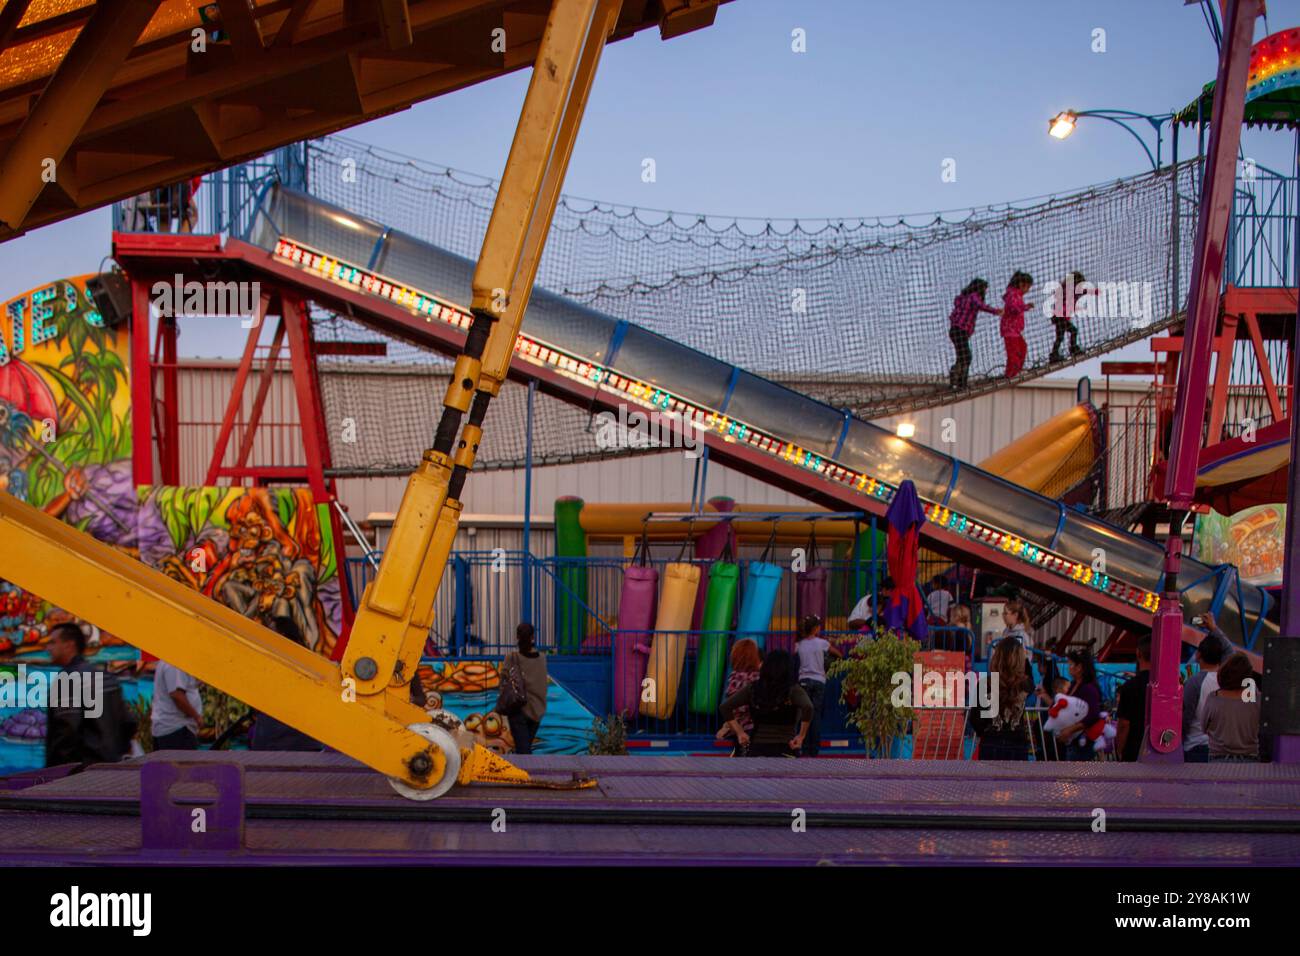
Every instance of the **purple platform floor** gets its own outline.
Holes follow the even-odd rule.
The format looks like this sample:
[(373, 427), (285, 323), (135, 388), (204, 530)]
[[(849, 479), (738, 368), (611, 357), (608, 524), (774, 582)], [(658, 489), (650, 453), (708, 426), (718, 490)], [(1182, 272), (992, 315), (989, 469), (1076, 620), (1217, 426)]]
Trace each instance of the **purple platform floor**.
[[(1300, 766), (1233, 764), (1166, 766), (1154, 765), (900, 761), (535, 756), (516, 759), (536, 777), (562, 779), (582, 771), (599, 779), (595, 790), (559, 791), (479, 786), (456, 788), (438, 800), (418, 804), (398, 797), (381, 776), (340, 754), (204, 753), (152, 755), (144, 760), (93, 767), (83, 773), (0, 793), (0, 862), (7, 864), (291, 863), (428, 864), (895, 864), (1300, 865)], [(240, 850), (178, 850), (142, 844), (140, 797), (141, 764), (167, 760), (238, 765), (243, 776), (244, 831)], [(173, 801), (212, 799), (212, 792), (184, 782), (172, 790)], [(1092, 831), (1095, 809), (1106, 813), (1106, 833)], [(505, 809), (505, 833), (491, 827), (495, 809)], [(791, 828), (796, 809), (806, 813), (806, 831)]]

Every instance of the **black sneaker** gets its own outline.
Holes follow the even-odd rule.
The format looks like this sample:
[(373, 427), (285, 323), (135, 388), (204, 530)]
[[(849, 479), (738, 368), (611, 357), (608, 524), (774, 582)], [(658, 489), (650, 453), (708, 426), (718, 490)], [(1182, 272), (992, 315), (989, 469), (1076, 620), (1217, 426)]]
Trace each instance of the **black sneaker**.
[(1062, 355), (1057, 351), (1053, 351), (1049, 356), (1049, 364), (1058, 362), (1062, 361)]

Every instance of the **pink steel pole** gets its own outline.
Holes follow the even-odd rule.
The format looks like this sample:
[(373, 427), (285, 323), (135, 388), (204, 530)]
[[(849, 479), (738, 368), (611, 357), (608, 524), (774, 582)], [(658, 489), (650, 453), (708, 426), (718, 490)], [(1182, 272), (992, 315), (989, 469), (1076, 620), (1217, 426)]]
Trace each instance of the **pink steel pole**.
[(1183, 543), (1183, 525), (1194, 496), (1196, 472), (1202, 438), (1213, 339), (1219, 311), (1228, 230), (1234, 190), (1255, 19), (1260, 15), (1263, 0), (1226, 0), (1223, 39), (1214, 94), (1208, 158), (1199, 211), (1190, 284), (1181, 371), (1177, 383), (1171, 443), (1164, 493), (1170, 512), (1170, 533), (1166, 543), (1164, 591), (1154, 625), (1150, 682), (1147, 695), (1147, 728), (1141, 759), (1154, 762), (1181, 762), (1182, 699), (1178, 674), (1182, 644), (1183, 616), (1178, 581)]

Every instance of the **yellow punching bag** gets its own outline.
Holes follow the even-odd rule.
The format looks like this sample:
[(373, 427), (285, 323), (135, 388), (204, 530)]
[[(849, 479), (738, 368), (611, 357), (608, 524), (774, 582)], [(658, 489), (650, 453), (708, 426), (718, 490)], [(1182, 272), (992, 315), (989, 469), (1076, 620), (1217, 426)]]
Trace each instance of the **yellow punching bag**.
[(690, 630), (701, 574), (700, 567), (685, 563), (670, 563), (665, 568), (661, 582), (660, 597), (656, 619), (656, 628), (646, 669), (646, 679), (653, 683), (643, 684), (641, 712), (653, 718), (664, 719), (670, 716), (675, 708), (688, 642), (687, 633), (665, 633)]

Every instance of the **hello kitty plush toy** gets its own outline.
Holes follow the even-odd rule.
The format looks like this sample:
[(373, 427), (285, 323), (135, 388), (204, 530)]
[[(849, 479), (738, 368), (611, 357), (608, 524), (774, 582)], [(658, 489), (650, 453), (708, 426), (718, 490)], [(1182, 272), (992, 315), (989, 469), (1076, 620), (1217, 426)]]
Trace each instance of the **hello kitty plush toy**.
[[(1048, 718), (1043, 725), (1045, 730), (1054, 733), (1058, 730), (1081, 722), (1087, 714), (1087, 704), (1081, 699), (1063, 694), (1056, 694), (1053, 703), (1048, 711)], [(1097, 721), (1086, 728), (1075, 740), (1086, 739), (1092, 743), (1094, 751), (1101, 753), (1110, 750), (1115, 733), (1115, 726), (1107, 721), (1107, 713), (1102, 713)]]

